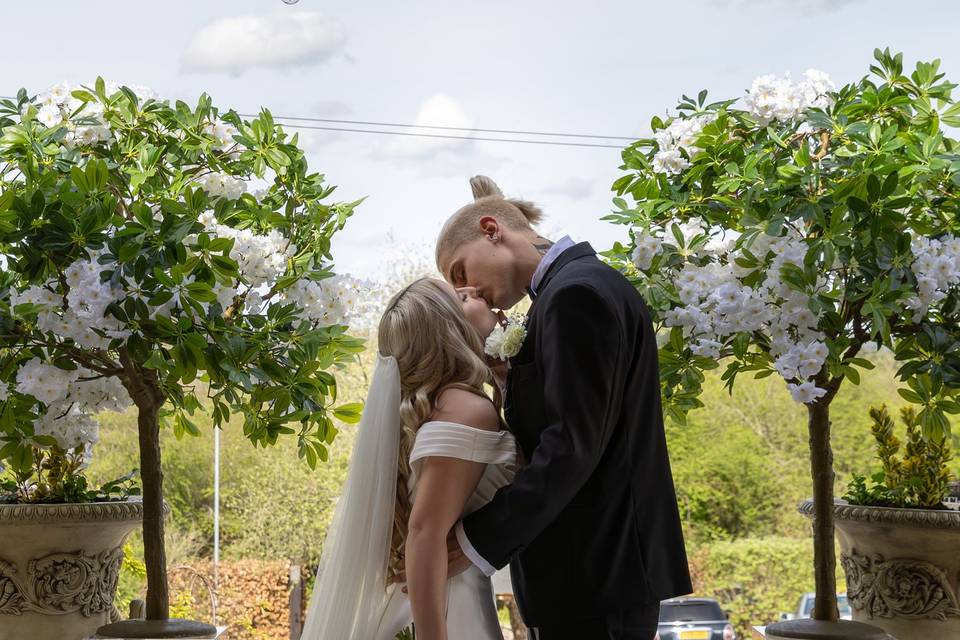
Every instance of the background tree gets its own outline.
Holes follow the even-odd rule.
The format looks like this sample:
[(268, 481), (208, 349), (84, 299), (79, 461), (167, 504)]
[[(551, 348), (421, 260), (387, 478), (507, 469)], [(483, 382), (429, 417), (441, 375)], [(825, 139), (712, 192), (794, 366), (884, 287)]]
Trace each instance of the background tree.
[(90, 87), (59, 86), (32, 99), (21, 89), (16, 100), (0, 102), (0, 292), (0, 426), (5, 444), (1, 453), (14, 474), (29, 475), (36, 447), (49, 446), (51, 437), (65, 449), (87, 448), (96, 438), (91, 414), (105, 403), (136, 405), (143, 492), (148, 621), (167, 621), (169, 613), (163, 540), (163, 490), (158, 431), (164, 420), (178, 433), (197, 433), (192, 414), (209, 407), (215, 429), (235, 415), (253, 446), (273, 445), (282, 434), (297, 437), (299, 455), (312, 467), (325, 458), (336, 433), (332, 418), (355, 422), (358, 405), (337, 406), (337, 379), (329, 372), (362, 350), (362, 342), (347, 336), (346, 317), (359, 296), (355, 285), (332, 272), (330, 238), (343, 227), (358, 202), (326, 204), (333, 190), (320, 174), (309, 173), (304, 154), (265, 110), (247, 122), (232, 111), (223, 114), (203, 95), (196, 107), (158, 100), (147, 91), (107, 84), (100, 78)]
[(705, 91), (696, 100), (684, 97), (674, 118), (652, 120), (653, 137), (637, 141), (623, 151), (625, 174), (614, 183), (616, 211), (606, 219), (631, 227), (629, 243), (617, 243), (607, 256), (633, 280), (645, 297), (665, 338), (659, 354), (665, 412), (678, 421), (698, 406), (704, 372), (727, 362), (722, 378), (731, 390), (739, 375), (782, 375), (794, 399), (806, 405), (815, 507), (814, 546), (817, 598), (815, 620), (838, 620), (832, 511), (834, 482), (830, 430), (830, 406), (845, 379), (857, 385), (861, 370), (873, 367), (859, 352), (870, 342), (894, 350), (904, 399), (917, 405), (924, 436), (940, 441), (950, 428), (946, 414), (960, 412), (955, 396), (960, 379), (960, 329), (957, 325), (960, 275), (960, 151), (942, 126), (960, 127), (960, 104), (954, 102), (938, 62), (919, 62), (911, 75), (903, 74), (902, 55), (877, 50), (871, 75), (837, 90), (827, 75), (810, 69), (801, 81), (768, 76), (758, 77), (738, 108), (736, 99), (707, 104)]

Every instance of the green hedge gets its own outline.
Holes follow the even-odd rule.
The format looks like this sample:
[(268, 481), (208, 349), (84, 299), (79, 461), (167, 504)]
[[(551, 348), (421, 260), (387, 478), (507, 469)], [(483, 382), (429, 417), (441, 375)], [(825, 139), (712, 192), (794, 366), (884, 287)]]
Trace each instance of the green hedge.
[[(693, 569), (696, 595), (716, 598), (731, 615), (731, 621), (739, 638), (751, 638), (751, 626), (768, 624), (779, 619), (780, 613), (794, 610), (802, 594), (814, 590), (812, 540), (772, 536), (761, 538), (746, 538), (703, 545), (691, 553), (691, 564)], [(842, 572), (838, 567), (839, 590), (845, 589)]]

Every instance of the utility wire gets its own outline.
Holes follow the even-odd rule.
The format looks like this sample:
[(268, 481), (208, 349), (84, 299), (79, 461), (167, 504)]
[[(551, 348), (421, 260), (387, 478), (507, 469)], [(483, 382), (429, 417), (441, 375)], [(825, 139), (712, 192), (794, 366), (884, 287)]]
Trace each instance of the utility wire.
[(614, 145), (590, 143), (563, 142), (557, 141), (497, 138), (447, 135), (392, 131), (316, 126), (280, 123), (289, 128), (346, 132), (405, 136), (429, 138), (470, 141), (482, 141), (561, 146), (623, 149), (621, 145)]
[[(406, 124), (335, 119), (328, 119), (311, 117), (281, 116), (274, 115), (274, 120), (287, 120), (358, 125), (447, 130), (456, 131), (526, 135), (602, 139), (635, 141), (637, 137), (621, 136), (614, 136), (552, 132), (475, 128), (446, 126)], [(257, 118), (258, 114), (237, 113), (242, 117)]]
[[(295, 123), (281, 122), (283, 126), (293, 129), (316, 130), (335, 132), (360, 133), (454, 140), (496, 142), (573, 147), (622, 149), (622, 145), (604, 144), (581, 142), (568, 142), (545, 140), (529, 140), (510, 138), (464, 136), (402, 131), (393, 131), (299, 124), (294, 122), (320, 122), (338, 124), (353, 124), (371, 126), (379, 126), (489, 133), (495, 133), (576, 138), (618, 140), (632, 141), (637, 138), (622, 136), (608, 136), (589, 134), (579, 134), (555, 132), (545, 132), (423, 125), (330, 119), (292, 116), (274, 116), (274, 120), (291, 120)], [(238, 113), (241, 117), (254, 118), (259, 116), (253, 114)], [(0, 96), (0, 99), (17, 99), (11, 96)]]

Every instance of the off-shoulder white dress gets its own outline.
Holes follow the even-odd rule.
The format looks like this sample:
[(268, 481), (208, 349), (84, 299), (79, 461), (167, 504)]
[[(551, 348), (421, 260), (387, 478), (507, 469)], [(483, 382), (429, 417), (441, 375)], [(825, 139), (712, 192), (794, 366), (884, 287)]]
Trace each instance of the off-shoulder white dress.
[[(513, 435), (506, 431), (489, 431), (450, 422), (431, 421), (422, 425), (417, 433), (410, 458), (412, 472), (408, 482), (408, 490), (413, 503), (416, 499), (416, 484), (423, 459), (431, 456), (450, 457), (484, 463), (487, 465), (475, 491), (465, 505), (464, 516), (476, 510), (491, 500), (498, 489), (512, 482), (517, 464), (517, 446)], [(472, 566), (464, 572), (450, 579), (447, 584), (447, 621), (448, 637), (452, 640), (502, 640), (491, 580), (476, 567)], [(394, 640), (396, 634), (413, 622), (408, 596), (401, 591), (400, 585), (391, 585), (389, 600), (374, 640)]]

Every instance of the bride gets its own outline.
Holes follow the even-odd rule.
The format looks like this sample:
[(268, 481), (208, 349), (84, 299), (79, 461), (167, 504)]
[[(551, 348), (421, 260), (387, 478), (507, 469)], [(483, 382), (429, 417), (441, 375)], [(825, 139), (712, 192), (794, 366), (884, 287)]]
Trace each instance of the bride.
[[(498, 489), (511, 481), (517, 464), (516, 442), (500, 419), (500, 390), (484, 357), (484, 340), (498, 323), (498, 316), (470, 289), (456, 290), (442, 280), (420, 279), (392, 297), (379, 325), (379, 353), (344, 488), (324, 545), (316, 583), (301, 640), (391, 640), (413, 621), (418, 640), (502, 640), (491, 581), (475, 566), (447, 580), (447, 536), (457, 520), (487, 503)], [(407, 594), (390, 577), (405, 572)], [(493, 400), (485, 394), (484, 384), (494, 387)]]

